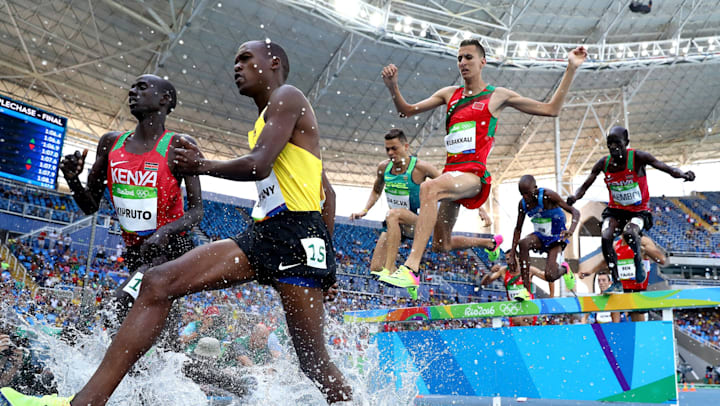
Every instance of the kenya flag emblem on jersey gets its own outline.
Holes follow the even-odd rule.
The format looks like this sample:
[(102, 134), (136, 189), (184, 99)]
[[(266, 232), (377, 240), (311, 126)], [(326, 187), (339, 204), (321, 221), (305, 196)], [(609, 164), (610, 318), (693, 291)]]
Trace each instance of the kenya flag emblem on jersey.
[(144, 170), (149, 171), (157, 171), (159, 167), (159, 164), (157, 163), (149, 162), (145, 162), (144, 165)]

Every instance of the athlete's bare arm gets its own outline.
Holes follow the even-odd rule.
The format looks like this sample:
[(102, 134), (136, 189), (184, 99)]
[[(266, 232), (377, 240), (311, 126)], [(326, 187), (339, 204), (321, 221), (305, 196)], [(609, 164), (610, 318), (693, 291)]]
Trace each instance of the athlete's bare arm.
[(544, 195), (554, 203), (561, 208), (572, 215), (571, 225), (565, 232), (564, 230), (562, 234), (564, 238), (570, 238), (574, 233), (580, 218), (580, 211), (566, 203), (558, 193), (554, 191), (546, 189)]
[(484, 275), (479, 284), (484, 286), (489, 284), (498, 279), (503, 278), (508, 268), (498, 265), (494, 265), (491, 269), (492, 272)]
[(175, 149), (183, 147), (180, 139), (197, 146), (197, 142), (193, 138), (186, 134), (177, 134), (172, 138), (173, 148), (168, 149), (168, 166), (175, 177), (180, 181), (184, 181), (186, 189), (188, 209), (181, 217), (159, 228), (148, 238), (143, 242), (141, 248), (142, 252), (147, 252), (153, 249), (159, 252), (169, 243), (170, 236), (176, 234), (189, 230), (200, 223), (204, 216), (200, 181), (198, 175), (181, 174), (175, 167)]
[(324, 192), (325, 200), (322, 209), (322, 217), (331, 236), (334, 234), (335, 214), (336, 206), (336, 195), (334, 190), (323, 169), (322, 176), (322, 187)]
[(648, 152), (635, 150), (635, 156), (639, 165), (649, 165), (670, 175), (675, 178), (681, 178), (687, 181), (692, 181), (696, 178), (694, 172), (690, 171), (685, 172), (678, 168), (674, 168), (659, 160), (649, 153)]
[(567, 203), (572, 206), (575, 202), (583, 197), (587, 190), (593, 183), (597, 177), (602, 171), (607, 157), (604, 157), (599, 160), (596, 163), (592, 168), (591, 172), (588, 176), (585, 181), (577, 191), (572, 195), (568, 196)]
[(641, 241), (641, 246), (643, 257), (648, 259), (662, 266), (667, 263), (667, 259), (662, 249), (657, 246), (652, 239), (646, 236), (642, 236)]
[(435, 166), (428, 162), (424, 161), (418, 159), (416, 165), (416, 169), (419, 169), (418, 173), (418, 177), (415, 176), (415, 172), (413, 172), (413, 180), (417, 184), (421, 183), (427, 179), (435, 179), (441, 175), (441, 171), (436, 168)]
[(398, 84), (398, 69), (393, 63), (383, 68), (382, 73), (382, 77), (385, 84), (389, 90), (394, 103), (399, 113), (400, 117), (409, 117), (435, 108), (447, 104), (452, 96), (453, 92), (457, 89), (457, 86), (449, 86), (438, 90), (433, 95), (426, 99), (414, 104), (408, 103), (403, 97), (400, 92)]
[(524, 224), (525, 212), (522, 205), (522, 201), (519, 202), (518, 208), (518, 212), (515, 230), (514, 229), (513, 240), (511, 250), (507, 254), (506, 259), (508, 266), (508, 268), (513, 270), (513, 271), (517, 270), (517, 265), (515, 255), (517, 251), (517, 246), (521, 237), (521, 232), (523, 224)]
[(385, 169), (390, 161), (389, 159), (383, 161), (378, 165), (376, 178), (374, 184), (367, 201), (364, 209), (360, 212), (351, 214), (350, 220), (358, 219), (364, 217), (368, 212), (376, 203), (380, 197), (382, 193), (385, 184), (384, 179), (384, 173)]
[(478, 214), (481, 219), (482, 219), (484, 226), (485, 227), (490, 227), (492, 224), (492, 220), (488, 213), (487, 212), (483, 207), (479, 207), (481, 208), (478, 208)]
[(183, 173), (205, 175), (240, 181), (254, 181), (264, 179), (271, 174), (272, 167), (277, 157), (288, 142), (293, 138), (293, 143), (319, 157), (318, 136), (309, 134), (303, 137), (294, 137), (296, 127), (302, 116), (314, 116), (304, 95), (295, 87), (288, 85), (283, 85), (275, 90), (270, 97), (265, 115), (265, 125), (254, 148), (247, 154), (241, 157), (229, 160), (213, 160), (205, 159), (198, 147), (182, 139), (182, 147), (176, 150), (178, 164)]
[(96, 155), (96, 159), (89, 173), (87, 181), (87, 188), (84, 188), (78, 177), (83, 171), (87, 150), (85, 150), (81, 153), (77, 151), (64, 157), (60, 163), (60, 167), (71, 190), (74, 199), (80, 208), (85, 214), (90, 215), (98, 210), (106, 185), (108, 161), (109, 152), (120, 134), (119, 132), (109, 132), (102, 136), (98, 144)]
[(522, 96), (516, 92), (502, 87), (497, 87), (490, 100), (489, 109), (492, 115), (497, 117), (504, 108), (511, 107), (528, 114), (543, 116), (557, 116), (562, 108), (564, 101), (578, 67), (583, 63), (587, 56), (587, 52), (584, 47), (580, 46), (572, 50), (568, 55), (568, 65), (560, 84), (549, 102), (541, 102)]

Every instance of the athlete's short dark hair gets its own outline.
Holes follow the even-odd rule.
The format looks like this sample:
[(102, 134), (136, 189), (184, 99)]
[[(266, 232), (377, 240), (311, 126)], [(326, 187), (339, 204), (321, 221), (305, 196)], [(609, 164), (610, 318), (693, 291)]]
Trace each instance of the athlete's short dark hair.
[(479, 53), (481, 58), (487, 57), (486, 56), (485, 49), (477, 39), (466, 39), (461, 42), (460, 43), (460, 47), (465, 46), (471, 46), (473, 45), (477, 47)]
[(279, 60), (283, 69), (283, 79), (287, 80), (290, 70), (289, 60), (285, 51), (281, 46), (274, 42), (270, 41), (271, 42), (267, 42), (267, 46), (270, 51), (271, 57), (277, 57)]
[(404, 133), (401, 129), (394, 128), (390, 130), (384, 136), (385, 140), (399, 139), (402, 143), (407, 143), (407, 138)]

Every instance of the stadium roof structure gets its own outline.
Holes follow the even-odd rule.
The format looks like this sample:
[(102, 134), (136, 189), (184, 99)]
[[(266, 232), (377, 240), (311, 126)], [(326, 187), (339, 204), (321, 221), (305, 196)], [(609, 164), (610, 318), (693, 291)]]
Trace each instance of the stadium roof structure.
[(441, 87), (461, 81), (453, 56), (461, 38), (478, 38), (487, 48), (488, 63), (483, 72), (484, 80), (539, 100), (548, 100), (563, 76), (567, 51), (580, 44), (588, 48), (591, 57), (577, 74), (565, 106), (558, 119), (531, 116), (507, 109), (500, 117), (495, 147), (487, 165), (496, 183), (526, 174), (557, 174), (566, 179), (586, 171), (604, 152), (603, 134), (613, 125), (628, 123), (632, 145), (678, 165), (720, 158), (720, 0), (656, 0), (649, 15), (630, 12), (630, 1), (492, 0), (126, 0), (0, 0), (0, 93), (69, 117), (69, 144), (90, 147), (109, 129), (131, 129), (134, 123), (127, 107), (127, 87), (141, 72), (166, 76), (177, 86), (180, 105), (169, 118), (170, 128), (193, 135), (209, 156), (231, 158), (248, 151), (246, 136), (258, 112), (251, 100), (240, 96), (233, 85), (232, 64), (238, 44), (250, 39), (271, 39), (287, 49), (291, 63), (289, 82), (306, 93), (314, 106), (321, 130), (326, 169), (335, 184), (371, 185), (377, 163), (385, 158), (382, 135), (391, 127), (401, 128), (409, 135), (414, 153), (439, 165), (444, 161), (444, 108), (407, 119), (399, 118), (379, 74), (383, 66), (392, 62), (400, 68), (400, 87), (407, 101), (419, 101)]

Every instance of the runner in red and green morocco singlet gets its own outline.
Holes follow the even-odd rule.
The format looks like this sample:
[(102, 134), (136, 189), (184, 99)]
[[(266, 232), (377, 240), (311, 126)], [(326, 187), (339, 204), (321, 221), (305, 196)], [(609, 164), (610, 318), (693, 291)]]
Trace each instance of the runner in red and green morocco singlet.
[(619, 271), (617, 254), (613, 246), (613, 240), (620, 232), (625, 242), (633, 251), (634, 277), (635, 282), (642, 285), (646, 280), (647, 274), (642, 263), (641, 246), (641, 237), (644, 230), (649, 230), (653, 224), (652, 216), (648, 208), (649, 194), (645, 167), (649, 165), (674, 177), (690, 181), (695, 180), (695, 174), (691, 171), (684, 172), (678, 168), (673, 168), (646, 152), (627, 148), (629, 141), (628, 129), (618, 126), (611, 128), (607, 137), (608, 155), (600, 159), (593, 167), (589, 176), (575, 194), (568, 197), (567, 201), (570, 205), (582, 198), (587, 190), (602, 171), (605, 175), (604, 179), (610, 195), (608, 207), (603, 211), (602, 240), (602, 250), (605, 261), (612, 274), (613, 284), (602, 293), (607, 294), (624, 293)]
[[(446, 251), (476, 247), (478, 243), (450, 237), (461, 205), (470, 209), (479, 208), (489, 196), (491, 177), (486, 165), (494, 140), (498, 117), (504, 108), (511, 107), (531, 115), (557, 116), (561, 108), (575, 73), (588, 54), (582, 46), (568, 53), (568, 66), (559, 86), (549, 102), (540, 102), (524, 97), (509, 89), (490, 86), (482, 79), (482, 70), (486, 63), (484, 48), (477, 39), (469, 39), (461, 42), (458, 50), (457, 65), (464, 82), (462, 86), (449, 86), (441, 89), (425, 100), (412, 104), (405, 101), (398, 88), (398, 68), (391, 64), (383, 69), (382, 76), (401, 117), (407, 117), (443, 106), (447, 107), (445, 146), (447, 150), (446, 164), (442, 176), (423, 183), (420, 196), (421, 203), (411, 252), (404, 264), (399, 268), (393, 281), (387, 282), (404, 287), (417, 286), (416, 274), (429, 239), (433, 235), (433, 251)], [(502, 239), (500, 235), (479, 244), (488, 250), (491, 261), (497, 258)]]
[[(135, 80), (129, 91), (129, 105), (131, 113), (139, 120), (135, 131), (107, 133), (99, 140), (96, 159), (88, 175), (87, 188), (81, 184), (78, 176), (82, 171), (87, 151), (74, 153), (63, 158), (61, 166), (76, 201), (85, 214), (97, 212), (106, 186), (109, 191), (122, 231), (122, 236), (127, 248), (124, 258), (131, 275), (116, 292), (120, 320), (124, 317), (130, 303), (137, 297), (145, 267), (159, 264), (178, 257), (192, 248), (192, 243), (185, 233), (202, 219), (203, 213), (199, 177), (194, 175), (181, 175), (174, 165), (174, 148), (182, 138), (194, 143), (190, 136), (173, 133), (165, 129), (165, 120), (176, 104), (176, 92), (171, 83), (155, 75), (142, 75)], [(188, 211), (184, 213), (181, 184), (184, 179), (188, 198)]]
[[(498, 279), (502, 278), (507, 294), (507, 300), (512, 301), (520, 299), (522, 294), (526, 290), (520, 270), (516, 267), (517, 271), (512, 271), (505, 265), (494, 264), (491, 268), (491, 272), (484, 275), (480, 283), (481, 285), (485, 286)], [(518, 316), (514, 317), (510, 317), (510, 326), (528, 326), (537, 324), (537, 316)], [(530, 265), (530, 275), (545, 280), (545, 273), (538, 268)], [(549, 283), (551, 298), (554, 294), (553, 284)], [(534, 294), (530, 291), (528, 299), (535, 299)], [(535, 289), (533, 284), (532, 289)]]

